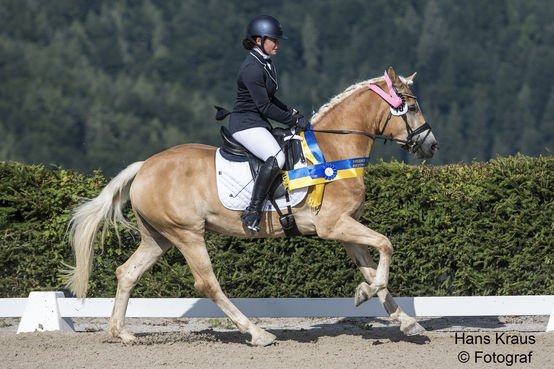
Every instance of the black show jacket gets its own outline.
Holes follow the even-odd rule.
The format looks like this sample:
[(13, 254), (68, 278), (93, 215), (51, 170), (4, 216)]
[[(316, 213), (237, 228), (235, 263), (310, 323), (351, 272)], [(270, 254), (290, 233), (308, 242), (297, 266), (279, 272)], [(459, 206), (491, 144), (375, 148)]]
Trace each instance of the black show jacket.
[(255, 127), (263, 127), (269, 129), (273, 128), (267, 118), (288, 125), (293, 125), (292, 116), (292, 110), (274, 96), (277, 89), (277, 77), (274, 65), (270, 67), (267, 61), (257, 51), (253, 50), (248, 53), (242, 64), (238, 74), (237, 83), (237, 93), (233, 111), (230, 118), (229, 126), (231, 133)]

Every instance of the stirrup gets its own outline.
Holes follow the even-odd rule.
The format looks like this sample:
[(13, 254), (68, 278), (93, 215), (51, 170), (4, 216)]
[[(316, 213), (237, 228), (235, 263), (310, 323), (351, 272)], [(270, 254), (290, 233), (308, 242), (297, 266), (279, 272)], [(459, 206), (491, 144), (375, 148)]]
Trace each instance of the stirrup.
[(247, 227), (249, 230), (251, 235), (257, 235), (259, 233), (260, 229), (258, 225), (257, 224), (255, 225), (247, 225)]
[(261, 216), (260, 212), (247, 208), (246, 208), (240, 218), (242, 222), (249, 230), (251, 234), (252, 235), (256, 235), (259, 231), (260, 229), (258, 223), (259, 225), (259, 220)]

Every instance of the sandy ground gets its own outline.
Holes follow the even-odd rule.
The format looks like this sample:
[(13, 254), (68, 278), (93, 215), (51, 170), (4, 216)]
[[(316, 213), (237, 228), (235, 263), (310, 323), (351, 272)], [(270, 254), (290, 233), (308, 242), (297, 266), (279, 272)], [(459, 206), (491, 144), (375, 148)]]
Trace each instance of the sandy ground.
[(506, 368), (554, 368), (554, 332), (544, 333), (549, 316), (532, 317), (504, 317), (420, 318), (418, 322), (429, 331), (423, 336), (407, 337), (400, 333), (398, 325), (387, 319), (316, 318), (254, 319), (255, 323), (278, 336), (277, 343), (267, 347), (253, 347), (247, 341), (249, 336), (238, 333), (226, 319), (127, 319), (129, 330), (137, 334), (139, 342), (126, 346), (106, 333), (108, 320), (101, 318), (73, 319), (77, 333), (52, 332), (16, 334), (19, 319), (0, 319), (0, 368), (265, 368)]

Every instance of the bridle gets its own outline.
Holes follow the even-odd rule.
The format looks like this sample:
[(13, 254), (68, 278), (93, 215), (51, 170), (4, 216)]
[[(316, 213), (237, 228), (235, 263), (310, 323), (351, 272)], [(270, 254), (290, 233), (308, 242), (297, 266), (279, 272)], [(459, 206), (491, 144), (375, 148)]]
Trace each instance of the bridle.
[[(399, 142), (403, 144), (401, 147), (405, 150), (407, 150), (413, 153), (419, 149), (421, 144), (426, 140), (431, 131), (430, 125), (426, 122), (414, 130), (410, 126), (408, 123), (407, 116), (408, 109), (405, 101), (405, 97), (409, 97), (415, 99), (417, 104), (417, 97), (413, 95), (404, 93), (399, 93), (394, 88), (394, 93), (402, 99), (402, 103), (398, 108), (390, 107), (390, 111), (383, 127), (378, 136), (378, 138), (386, 137), (383, 134), (390, 120), (393, 115), (399, 116), (403, 119), (407, 133), (407, 137), (406, 140), (397, 139), (389, 138), (392, 141)], [(426, 132), (425, 136), (419, 142), (414, 140), (415, 137), (423, 133)], [(384, 138), (386, 143), (387, 138)]]
[[(310, 128), (309, 131), (334, 134), (356, 134), (365, 136), (374, 139), (382, 139), (385, 143), (389, 141), (401, 143), (403, 149), (415, 153), (431, 132), (431, 126), (426, 122), (416, 129), (412, 129), (408, 123), (407, 117), (408, 109), (405, 99), (407, 97), (415, 99), (417, 104), (417, 97), (410, 94), (398, 92), (392, 85), (386, 71), (385, 76), (391, 95), (387, 95), (377, 86), (371, 83), (370, 89), (375, 92), (385, 100), (390, 105), (390, 111), (383, 127), (378, 134), (367, 133), (362, 131), (344, 130), (319, 130)], [(392, 116), (400, 116), (403, 120), (405, 124), (407, 135), (405, 140), (392, 137), (392, 134), (389, 136), (384, 135), (385, 130)], [(425, 132), (427, 132), (422, 140), (415, 141), (414, 138)]]

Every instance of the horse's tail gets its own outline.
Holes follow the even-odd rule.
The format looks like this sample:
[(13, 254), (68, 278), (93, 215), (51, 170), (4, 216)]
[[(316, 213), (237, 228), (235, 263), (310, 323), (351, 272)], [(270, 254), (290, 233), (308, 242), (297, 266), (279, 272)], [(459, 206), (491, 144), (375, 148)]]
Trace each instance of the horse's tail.
[(99, 227), (103, 225), (101, 240), (102, 248), (106, 231), (109, 225), (114, 225), (118, 239), (117, 222), (128, 228), (136, 228), (123, 217), (122, 208), (127, 201), (132, 181), (144, 162), (135, 162), (122, 171), (110, 181), (97, 197), (86, 201), (75, 209), (68, 226), (71, 245), (75, 256), (75, 267), (69, 266), (69, 270), (65, 270), (66, 285), (78, 298), (85, 298), (87, 291), (89, 278), (92, 271), (94, 252), (94, 244)]

